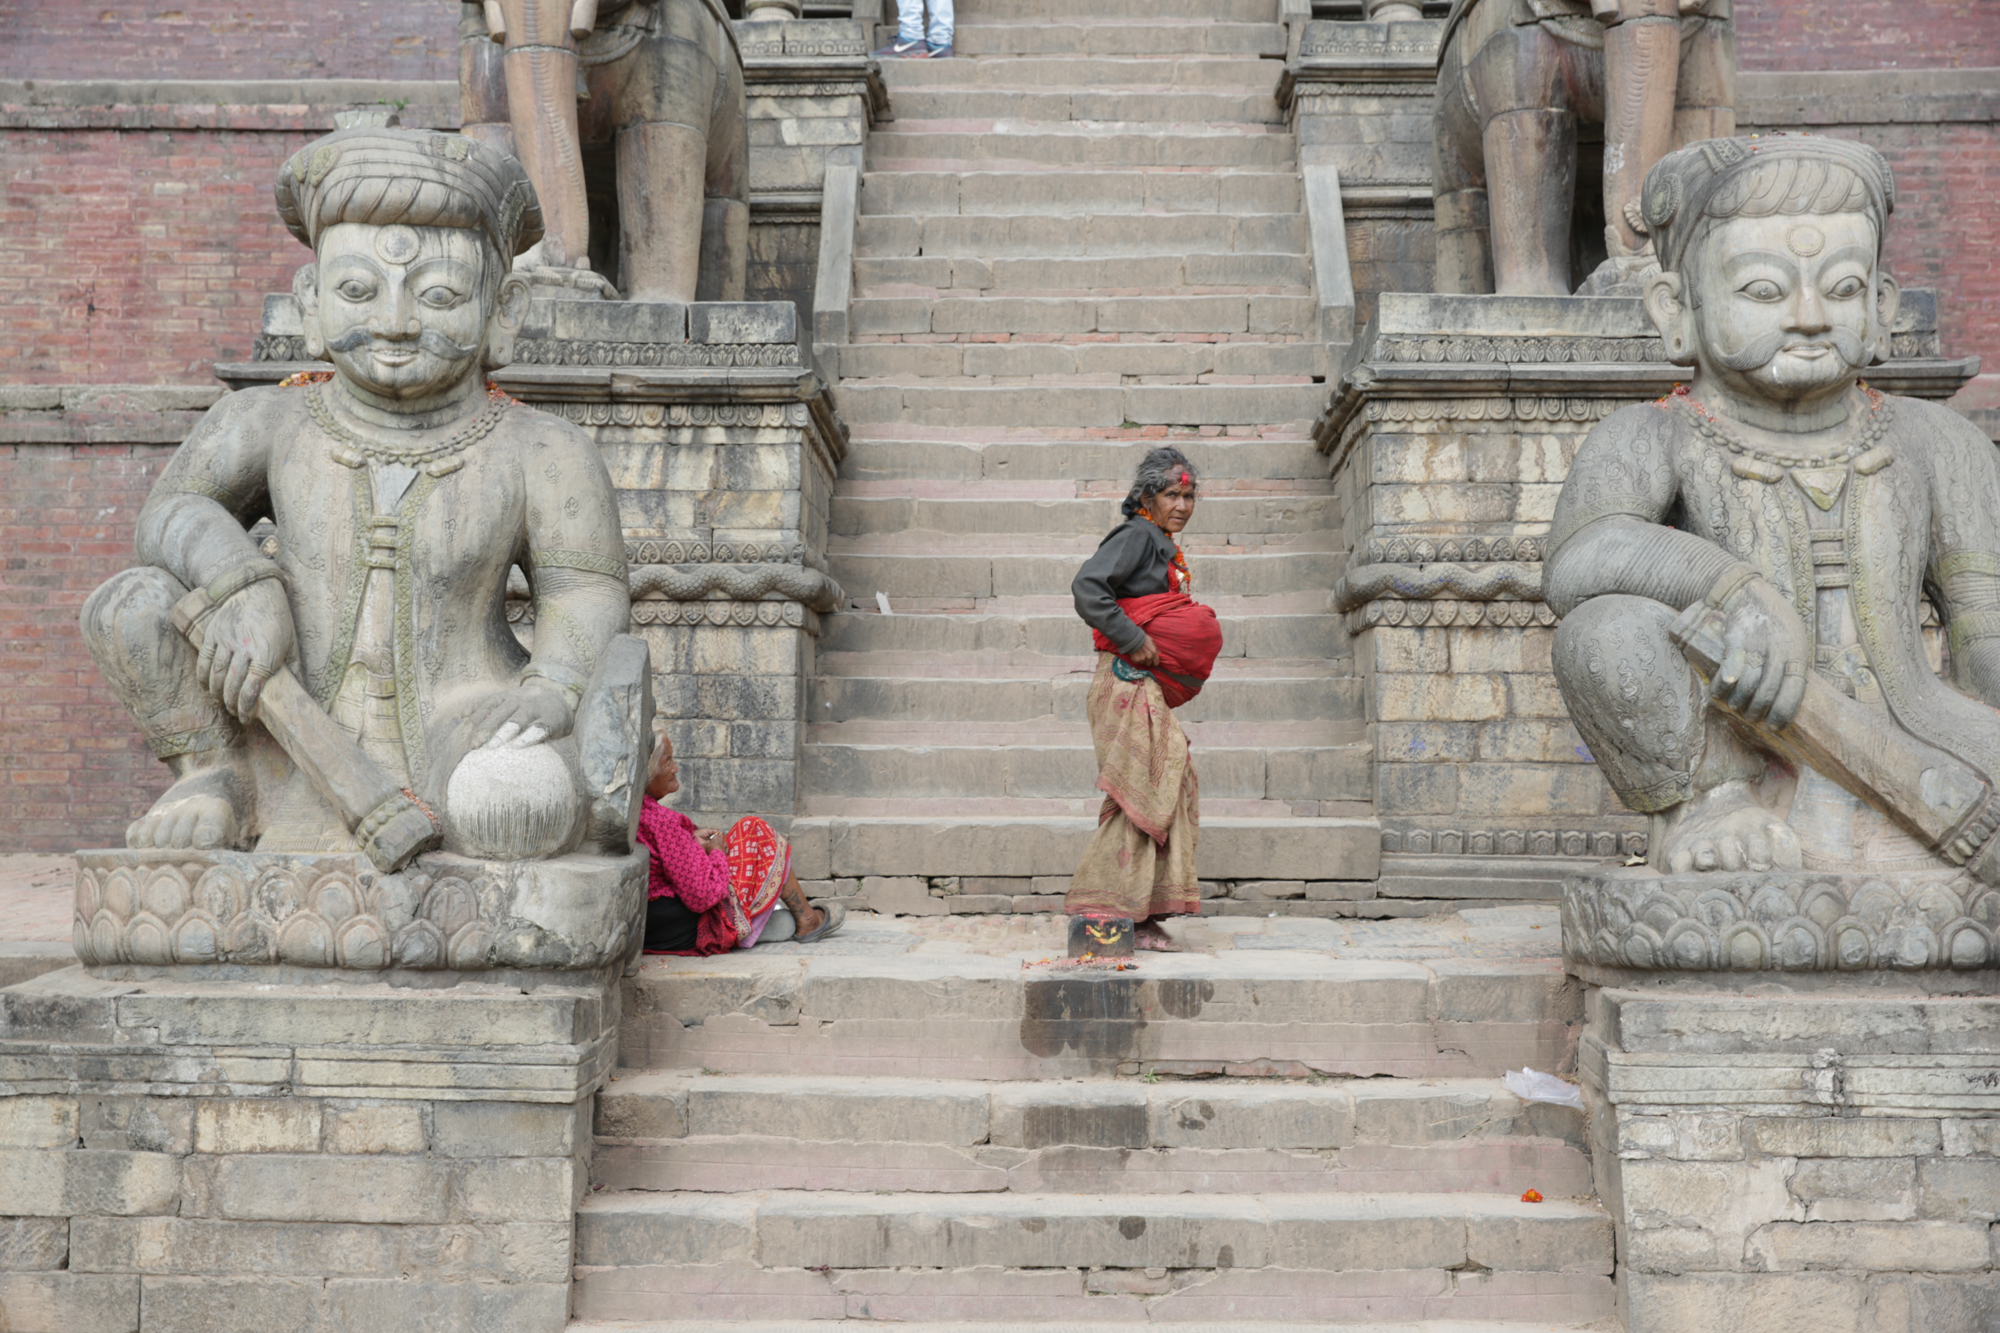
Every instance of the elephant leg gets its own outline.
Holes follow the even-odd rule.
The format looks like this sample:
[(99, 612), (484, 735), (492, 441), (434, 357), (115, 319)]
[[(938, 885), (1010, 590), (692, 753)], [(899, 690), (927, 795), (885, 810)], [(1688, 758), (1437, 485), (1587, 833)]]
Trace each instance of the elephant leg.
[(1726, 19), (1690, 19), (1681, 48), (1674, 117), (1673, 148), (1705, 139), (1731, 137), (1736, 133), (1735, 113), (1737, 56), (1733, 23)]
[(475, 0), (462, 3), (458, 30), (460, 47), (461, 132), (513, 156), (516, 151), (507, 102), (502, 48), (490, 38), (482, 4)]
[(705, 172), (698, 300), (743, 300), (747, 275), (749, 230), (747, 118), (740, 70), (731, 62), (726, 62), (709, 128)]
[(1609, 26), (1605, 32), (1605, 108), (1603, 194), (1608, 248), (1613, 259), (1637, 255), (1647, 242), (1627, 215), (1627, 204), (1636, 205), (1646, 173), (1670, 150), (1674, 130), (1681, 38), (1678, 18), (1653, 16), (1632, 19)]
[(577, 82), (578, 56), (567, 44), (567, 6), (562, 6), (553, 34), (508, 33), (509, 47), (503, 56), (507, 101), (512, 113), (516, 151), (535, 186), (545, 225), (542, 256), (545, 263), (562, 268), (588, 267), (588, 209), (578, 130)]
[(1456, 73), (1440, 77), (1434, 117), (1433, 168), (1435, 224), (1435, 258), (1433, 290), (1441, 294), (1485, 294), (1494, 291), (1492, 244), (1480, 129)]
[(689, 303), (697, 298), (704, 232), (704, 170), (707, 136), (701, 129), (673, 122), (646, 122), (626, 126), (617, 132), (616, 141), (622, 279), (629, 300)]
[(1501, 113), (1488, 121), (1482, 137), (1489, 182), (1489, 202), (1496, 292), (1507, 295), (1569, 295), (1570, 220), (1575, 189), (1577, 128), (1574, 115), (1566, 110), (1532, 109)]

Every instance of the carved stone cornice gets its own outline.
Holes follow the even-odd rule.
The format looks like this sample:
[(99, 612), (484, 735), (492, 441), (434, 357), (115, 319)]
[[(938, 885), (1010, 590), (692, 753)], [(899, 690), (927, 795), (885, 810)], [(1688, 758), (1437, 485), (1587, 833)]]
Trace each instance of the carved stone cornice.
[(1513, 600), (1509, 601), (1407, 600), (1389, 598), (1364, 602), (1345, 612), (1345, 626), (1351, 635), (1375, 627), (1498, 628), (1554, 627), (1559, 617), (1544, 601)]
[(1373, 600), (1428, 600), (1451, 599), (1475, 602), (1506, 600), (1541, 601), (1541, 563), (1499, 562), (1472, 564), (1437, 561), (1422, 564), (1378, 563), (1351, 566), (1334, 587), (1335, 604), (1341, 611), (1351, 611)]
[[(834, 611), (845, 597), (841, 586), (824, 570), (802, 560), (795, 562), (651, 564), (633, 565), (628, 576), (633, 599), (657, 598), (681, 603), (717, 598), (754, 604), (766, 600), (797, 603), (818, 611)], [(509, 621), (532, 623), (532, 609), (514, 610), (529, 607), (530, 584), (518, 569), (509, 573)]]
[(1618, 832), (1605, 830), (1385, 828), (1382, 832), (1382, 850), (1385, 856), (1498, 857), (1562, 857), (1607, 859), (1620, 856), (1645, 855), (1648, 836), (1642, 832)]
[[(798, 628), (816, 636), (819, 632), (819, 617), (814, 609), (796, 601), (706, 599), (687, 601), (647, 598), (632, 602), (632, 623), (641, 626), (707, 626), (748, 628), (753, 626)], [(508, 623), (533, 625), (535, 619), (531, 603), (511, 600), (507, 605)]]

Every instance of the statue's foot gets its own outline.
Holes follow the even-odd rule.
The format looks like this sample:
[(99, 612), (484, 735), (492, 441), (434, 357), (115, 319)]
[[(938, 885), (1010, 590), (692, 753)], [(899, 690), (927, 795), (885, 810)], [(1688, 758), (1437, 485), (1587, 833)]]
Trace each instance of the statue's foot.
[(1663, 847), (1663, 862), (1670, 873), (1686, 873), (1690, 871), (1800, 869), (1803, 860), (1795, 831), (1756, 800), (1747, 783), (1733, 780), (1701, 793), (1681, 808), (1667, 835)]
[(126, 842), (129, 848), (190, 848), (209, 849), (235, 846), (244, 822), (237, 804), (238, 776), (231, 765), (225, 763), (195, 769), (184, 774), (158, 799), (148, 813), (127, 827)]
[(1575, 294), (1583, 296), (1643, 296), (1648, 279), (1661, 270), (1650, 248), (1638, 255), (1607, 258), (1582, 283)]

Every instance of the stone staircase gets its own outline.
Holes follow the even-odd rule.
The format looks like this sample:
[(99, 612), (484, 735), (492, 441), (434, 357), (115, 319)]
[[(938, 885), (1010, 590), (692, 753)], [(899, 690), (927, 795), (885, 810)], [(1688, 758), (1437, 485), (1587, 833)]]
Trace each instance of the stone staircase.
[[(736, 1333), (845, 1319), (1049, 1331), (1085, 1323), (1358, 1324), (1378, 1332), (1580, 1329), (1612, 1314), (1612, 1230), (1592, 1191), (1581, 1114), (1517, 1100), (1496, 1079), (1504, 1066), (1560, 1067), (1573, 1047), (1579, 1000), (1554, 957), (1554, 910), (1522, 907), (1430, 922), (1241, 921), (1242, 927), (1322, 927), (1316, 939), (1237, 935), (1238, 948), (1144, 958), (1134, 973), (1064, 971), (1034, 966), (1036, 951), (1060, 953), (1059, 924), (1051, 918), (918, 923), (858, 917), (845, 939), (699, 960), (651, 958), (625, 986), (620, 1075), (598, 1097), (591, 1193), (578, 1213), (573, 1330), (711, 1327)], [(1225, 923), (1178, 923), (1190, 944)], [(1342, 949), (1366, 931), (1382, 949)]]
[(887, 910), (1008, 910), (1051, 906), (1082, 851), (1100, 800), (1083, 706), (1094, 657), (1067, 593), (1075, 568), (1118, 519), (1118, 501), (1144, 448), (1171, 440), (1203, 470), (1203, 498), (1185, 538), (1198, 595), (1222, 616), (1226, 652), (1207, 693), (1182, 710), (1202, 780), (1202, 874), (1226, 894), (1239, 882), (1332, 913), (1379, 864), (1359, 683), (1328, 594), (1343, 568), (1334, 495), (1305, 429), (1325, 401), (1331, 356), (1320, 338), (1293, 141), (1275, 106), (1284, 40), (1272, 0), (964, 0), (953, 61), (883, 61), (898, 118), (871, 134), (861, 189), (849, 344), (838, 348), (838, 407), (854, 433), (831, 508), (829, 563), (850, 604), (826, 619), (808, 692), (799, 834), (826, 836), (828, 885)]

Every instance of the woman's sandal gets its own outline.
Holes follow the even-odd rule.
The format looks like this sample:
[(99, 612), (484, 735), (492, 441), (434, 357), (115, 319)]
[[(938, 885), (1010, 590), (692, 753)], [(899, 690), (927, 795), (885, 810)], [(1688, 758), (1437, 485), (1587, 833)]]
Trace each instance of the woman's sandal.
[(845, 915), (845, 906), (837, 901), (821, 904), (813, 904), (823, 913), (823, 919), (819, 926), (810, 932), (798, 934), (793, 937), (793, 942), (799, 944), (808, 944), (825, 938), (839, 931), (844, 923)]

